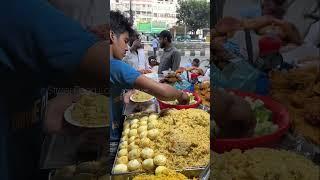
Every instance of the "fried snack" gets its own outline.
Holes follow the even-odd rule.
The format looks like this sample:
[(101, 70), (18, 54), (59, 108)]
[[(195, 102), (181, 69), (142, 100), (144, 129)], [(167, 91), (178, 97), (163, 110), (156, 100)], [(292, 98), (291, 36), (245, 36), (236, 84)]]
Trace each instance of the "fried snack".
[(202, 110), (198, 109), (185, 109), (181, 110), (170, 110), (166, 112), (164, 116), (159, 118), (159, 123), (158, 127), (160, 132), (160, 137), (155, 141), (153, 149), (155, 150), (155, 155), (162, 154), (167, 158), (167, 162), (166, 167), (177, 170), (186, 168), (191, 167), (206, 166), (209, 162), (210, 150), (210, 136), (209, 132), (210, 124), (210, 115), (206, 112)]
[(181, 82), (182, 80), (180, 76), (179, 77), (178, 73), (172, 72), (174, 73), (170, 73), (166, 76), (165, 77), (165, 78), (159, 81), (162, 83), (164, 83), (173, 84), (177, 82)]
[(134, 102), (144, 102), (150, 100), (153, 96), (144, 92), (140, 91), (138, 91), (134, 93), (131, 97)]
[(282, 150), (278, 150), (266, 148), (253, 148), (255, 149), (248, 150), (242, 153), (241, 150), (236, 149), (229, 152), (223, 154), (219, 154), (212, 152), (211, 157), (211, 179), (228, 180), (232, 179), (237, 180), (246, 180), (269, 179), (277, 179), (281, 180), (288, 179), (311, 180), (318, 180), (320, 177), (320, 168), (311, 161), (300, 155), (288, 151)]
[(317, 144), (320, 144), (320, 127), (316, 125), (318, 120), (316, 119), (319, 115), (319, 109), (314, 107), (320, 107), (320, 83), (317, 76), (318, 72), (318, 68), (315, 66), (305, 66), (307, 67), (296, 69), (291, 70), (288, 72), (282, 72), (276, 71), (271, 73), (271, 96), (277, 101), (281, 103), (287, 107), (289, 112), (290, 118), (292, 122), (292, 127), (296, 133), (301, 134), (308, 139)]
[(108, 99), (106, 96), (100, 95), (82, 95), (79, 101), (75, 104), (73, 109), (71, 113), (73, 119), (76, 120), (81, 124), (86, 126), (89, 125), (107, 125), (109, 124), (108, 119), (109, 121), (108, 114)]
[(210, 82), (208, 81), (206, 81), (200, 84), (195, 85), (195, 91), (200, 97), (202, 101), (202, 104), (208, 107), (210, 107)]

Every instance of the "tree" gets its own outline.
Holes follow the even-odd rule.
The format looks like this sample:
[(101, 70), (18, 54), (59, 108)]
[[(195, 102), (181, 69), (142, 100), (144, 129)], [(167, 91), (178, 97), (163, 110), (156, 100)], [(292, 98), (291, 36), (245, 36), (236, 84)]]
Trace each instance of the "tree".
[(208, 0), (178, 0), (177, 14), (178, 24), (185, 24), (194, 34), (198, 29), (210, 27), (209, 26), (210, 18), (210, 7), (209, 2), (206, 1)]

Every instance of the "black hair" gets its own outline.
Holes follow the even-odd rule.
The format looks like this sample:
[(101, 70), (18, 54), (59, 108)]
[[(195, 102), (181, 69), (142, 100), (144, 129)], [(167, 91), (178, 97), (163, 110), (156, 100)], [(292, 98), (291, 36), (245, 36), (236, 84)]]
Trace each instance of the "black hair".
[(151, 59), (156, 59), (156, 57), (154, 56), (150, 56), (149, 55), (148, 60), (150, 63)]
[[(287, 2), (287, 0), (263, 0), (265, 1), (269, 1), (274, 3), (276, 7), (277, 7), (273, 13), (275, 17), (276, 16), (278, 18), (283, 18), (284, 14), (285, 16), (286, 10), (285, 6)], [(262, 8), (264, 8), (263, 6), (262, 4)]]
[(130, 37), (133, 33), (132, 25), (129, 21), (129, 19), (124, 16), (120, 11), (110, 11), (110, 30), (114, 32), (117, 36), (121, 36), (119, 35), (126, 32), (130, 33), (129, 34)]
[(200, 60), (197, 58), (196, 58), (192, 60), (198, 64), (200, 63)]
[(278, 6), (284, 6), (286, 2), (286, 0), (271, 0)]
[(138, 39), (140, 38), (140, 35), (136, 30), (132, 30), (132, 32), (129, 38), (129, 46), (132, 46), (133, 42)]
[(172, 38), (172, 36), (170, 32), (166, 30), (163, 30), (159, 35), (160, 38), (167, 38), (168, 42), (171, 42)]

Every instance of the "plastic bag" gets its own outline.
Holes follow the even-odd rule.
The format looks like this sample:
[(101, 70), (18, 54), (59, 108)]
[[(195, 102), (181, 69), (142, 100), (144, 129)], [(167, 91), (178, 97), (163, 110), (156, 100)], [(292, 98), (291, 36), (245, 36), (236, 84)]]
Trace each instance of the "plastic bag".
[(180, 82), (177, 82), (173, 85), (176, 89), (181, 90), (185, 90), (193, 92), (194, 91), (194, 87), (193, 84), (184, 79)]
[(256, 91), (256, 87), (257, 81), (260, 75), (260, 72), (247, 62), (246, 60), (238, 59), (238, 60), (231, 62), (227, 65), (225, 66), (223, 70), (218, 69), (215, 65), (212, 65), (212, 76), (211, 78), (213, 81), (214, 86), (217, 87), (229, 89), (235, 89), (246, 92), (254, 92)]

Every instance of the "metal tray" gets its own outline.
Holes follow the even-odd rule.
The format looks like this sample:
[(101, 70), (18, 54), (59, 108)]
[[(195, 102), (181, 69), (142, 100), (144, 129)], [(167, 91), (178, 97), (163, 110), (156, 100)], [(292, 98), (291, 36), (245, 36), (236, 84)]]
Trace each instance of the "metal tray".
[(139, 106), (143, 105), (146, 106), (150, 106), (144, 111), (140, 111), (143, 112), (149, 113), (153, 112), (158, 113), (160, 112), (159, 102), (158, 104), (157, 98), (156, 100), (155, 98), (150, 101), (142, 103), (135, 103), (131, 102), (128, 104), (124, 106), (123, 111), (123, 115), (127, 116), (128, 115), (136, 113), (140, 113), (139, 112), (135, 112), (136, 107)]
[(320, 165), (320, 146), (318, 145), (316, 145), (308, 141), (303, 137), (300, 135), (293, 134), (291, 133), (287, 133), (284, 137), (282, 141), (274, 148), (279, 149), (281, 149), (291, 151), (296, 153), (302, 155), (308, 159), (314, 162), (315, 164)]
[[(199, 179), (203, 180), (210, 174), (209, 165), (205, 166), (199, 167), (190, 167), (183, 170), (177, 170), (177, 172), (179, 172), (183, 174), (187, 177), (191, 179), (195, 177), (199, 177)], [(143, 173), (145, 173), (140, 171), (115, 174), (113, 172), (113, 170), (116, 164), (116, 157), (117, 159), (120, 148), (119, 150), (119, 143), (118, 145), (115, 157), (111, 171), (112, 179), (119, 179), (123, 180), (132, 179), (133, 177)], [(126, 116), (126, 117), (125, 121), (129, 119), (138, 118), (146, 115), (151, 113), (146, 112), (143, 112), (139, 113), (133, 114)]]

